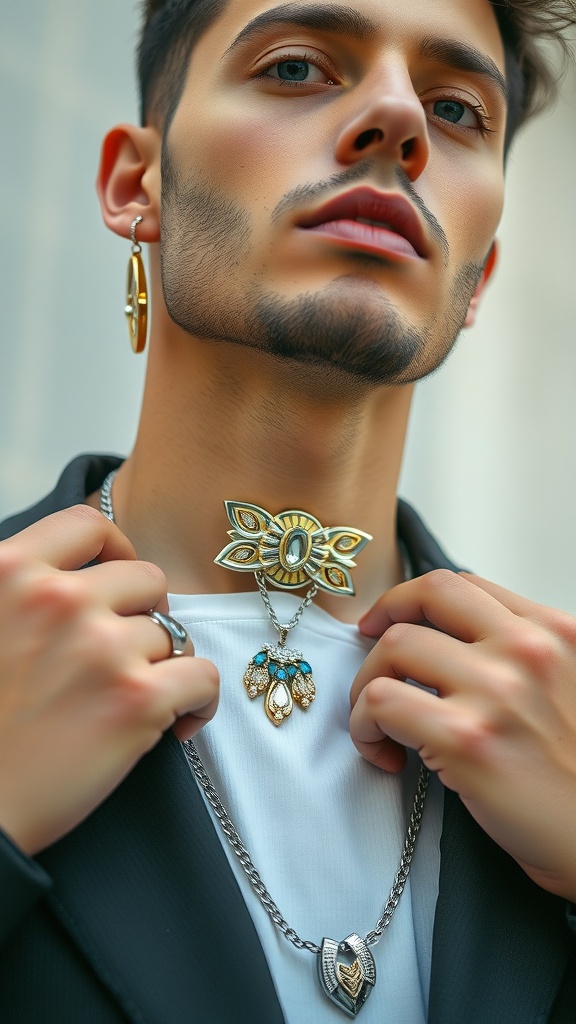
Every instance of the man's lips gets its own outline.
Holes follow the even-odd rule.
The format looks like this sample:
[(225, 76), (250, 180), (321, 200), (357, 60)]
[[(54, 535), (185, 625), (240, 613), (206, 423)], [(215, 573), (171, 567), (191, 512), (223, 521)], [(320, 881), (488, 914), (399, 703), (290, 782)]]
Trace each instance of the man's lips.
[(415, 258), (428, 258), (430, 253), (423, 227), (411, 204), (402, 196), (396, 193), (384, 193), (368, 187), (361, 186), (331, 200), (316, 210), (304, 216), (299, 223), (300, 227), (328, 235), (354, 247), (359, 247), (373, 252), (388, 253)]

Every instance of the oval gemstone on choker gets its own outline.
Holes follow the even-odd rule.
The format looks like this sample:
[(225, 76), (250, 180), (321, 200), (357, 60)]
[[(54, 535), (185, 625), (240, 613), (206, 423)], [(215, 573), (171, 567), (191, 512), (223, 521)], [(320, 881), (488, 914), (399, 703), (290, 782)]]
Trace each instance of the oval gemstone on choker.
[(303, 567), (306, 562), (311, 550), (312, 544), (311, 537), (301, 526), (285, 533), (279, 548), (279, 558), (283, 567), (290, 571), (294, 571)]

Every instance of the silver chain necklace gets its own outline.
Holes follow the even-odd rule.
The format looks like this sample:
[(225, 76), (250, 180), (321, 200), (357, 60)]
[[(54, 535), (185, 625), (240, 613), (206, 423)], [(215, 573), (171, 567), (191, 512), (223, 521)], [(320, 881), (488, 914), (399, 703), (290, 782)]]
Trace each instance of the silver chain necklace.
[(312, 941), (303, 939), (286, 921), (257, 870), (232, 820), (226, 810), (207, 772), (192, 741), (188, 740), (182, 743), (189, 763), (214, 812), (219, 825), (240, 863), (256, 895), (275, 926), (296, 948), (316, 954), (319, 980), (323, 990), (332, 1002), (350, 1017), (356, 1017), (376, 984), (376, 965), (369, 947), (376, 945), (390, 923), (401, 898), (408, 877), (422, 818), (429, 778), (429, 770), (422, 763), (400, 862), (388, 898), (375, 927), (362, 938), (356, 932), (339, 942), (325, 937), (320, 946)]
[(107, 475), (101, 488), (100, 505), (100, 510), (103, 515), (112, 522), (114, 523), (115, 521), (111, 495), (111, 490), (113, 482), (117, 474), (117, 470), (114, 470)]
[[(303, 939), (288, 923), (270, 894), (207, 772), (193, 742), (187, 739), (182, 745), (189, 764), (213, 811), (219, 826), (236, 856), (262, 906), (279, 932), (298, 949), (313, 953), (317, 958), (317, 966), (320, 985), (330, 1000), (350, 1018), (356, 1017), (374, 988), (376, 981), (376, 966), (370, 947), (376, 945), (389, 925), (403, 893), (409, 873), (421, 824), (430, 773), (425, 765), (421, 765), (415, 794), (398, 869), (381, 915), (372, 930), (363, 937), (354, 932), (339, 942), (325, 936), (320, 946), (312, 941)], [(279, 631), (287, 631), (295, 626), (315, 595), (314, 585), (309, 591), (291, 621), (284, 625), (279, 623), (270, 603), (263, 578), (256, 574), (259, 588), (271, 619)], [(100, 510), (110, 521), (115, 522), (111, 493), (115, 471), (107, 476), (101, 491)]]
[(262, 571), (256, 571), (255, 576), (260, 594), (270, 619), (272, 623), (280, 634), (280, 644), (283, 645), (290, 630), (296, 627), (305, 611), (313, 601), (318, 592), (318, 587), (315, 583), (308, 591), (297, 610), (290, 620), (286, 624), (281, 624), (278, 619), (271, 603), (269, 595), (266, 588), (265, 577)]

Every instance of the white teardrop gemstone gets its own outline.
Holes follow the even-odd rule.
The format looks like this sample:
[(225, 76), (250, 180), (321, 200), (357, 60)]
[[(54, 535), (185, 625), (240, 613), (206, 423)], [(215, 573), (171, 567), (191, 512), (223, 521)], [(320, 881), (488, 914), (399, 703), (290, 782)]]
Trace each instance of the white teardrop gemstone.
[(265, 708), (267, 716), (275, 725), (279, 725), (291, 714), (293, 707), (292, 697), (289, 688), (282, 682), (278, 682), (270, 687), (265, 700)]

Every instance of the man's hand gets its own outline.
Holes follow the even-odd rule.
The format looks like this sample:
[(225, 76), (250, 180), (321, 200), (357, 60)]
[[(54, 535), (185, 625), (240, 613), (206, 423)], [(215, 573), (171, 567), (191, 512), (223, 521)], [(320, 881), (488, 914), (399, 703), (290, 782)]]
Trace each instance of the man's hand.
[[(77, 506), (41, 521), (0, 544), (0, 825), (24, 851), (32, 855), (55, 841), (85, 818), (115, 788), (145, 752), (152, 748), (171, 725), (180, 739), (192, 736), (216, 712), (219, 675), (212, 663), (191, 657), (171, 658), (171, 643), (167, 633), (145, 614), (151, 609), (167, 612), (166, 581), (158, 567), (136, 560), (135, 552), (126, 537), (100, 513), (86, 506)], [(81, 569), (87, 562), (97, 559), (100, 564)]]
[[(404, 745), (417, 750), (426, 765), (457, 793), (482, 828), (519, 863), (525, 872), (544, 889), (576, 901), (576, 619), (564, 613), (540, 606), (475, 576), (438, 570), (398, 586), (385, 594), (359, 623), (363, 634), (380, 639), (360, 670), (352, 689), (351, 736), (362, 755), (386, 771), (400, 771), (405, 761)], [(438, 694), (404, 683), (412, 679)]]

